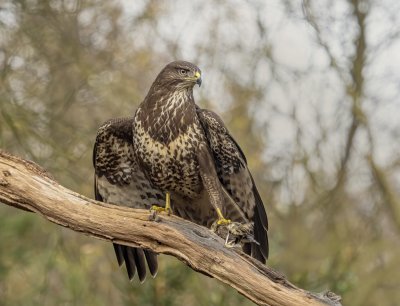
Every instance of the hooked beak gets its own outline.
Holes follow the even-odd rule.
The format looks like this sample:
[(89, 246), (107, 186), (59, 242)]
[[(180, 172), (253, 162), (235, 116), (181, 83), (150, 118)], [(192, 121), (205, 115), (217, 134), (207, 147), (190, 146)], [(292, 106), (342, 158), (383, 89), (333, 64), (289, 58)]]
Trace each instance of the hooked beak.
[(199, 85), (200, 88), (202, 83), (201, 75), (199, 71), (196, 71), (195, 76), (196, 80), (196, 84)]

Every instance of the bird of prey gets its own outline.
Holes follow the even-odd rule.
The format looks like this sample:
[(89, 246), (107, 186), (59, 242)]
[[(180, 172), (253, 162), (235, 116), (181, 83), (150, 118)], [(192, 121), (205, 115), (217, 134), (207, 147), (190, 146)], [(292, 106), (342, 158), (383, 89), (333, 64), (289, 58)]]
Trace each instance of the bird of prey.
[[(195, 104), (193, 93), (194, 86), (202, 82), (200, 69), (192, 63), (181, 61), (175, 61), (165, 66), (155, 79), (147, 95), (132, 117), (112, 119), (104, 123), (98, 131), (93, 154), (93, 160), (95, 171), (95, 194), (96, 200), (130, 207), (150, 209), (172, 213), (201, 225), (210, 227), (214, 224), (228, 226), (231, 222), (252, 223), (254, 240), (243, 243), (243, 251), (265, 264), (269, 250), (267, 233), (268, 225), (266, 211), (248, 167), (247, 162), (242, 150), (233, 138), (220, 118), (213, 112), (199, 107)], [(157, 256), (153, 251), (113, 244), (119, 265), (125, 264), (130, 279), (137, 273), (140, 281), (144, 281), (146, 274), (146, 260), (151, 275), (155, 276), (157, 272)]]

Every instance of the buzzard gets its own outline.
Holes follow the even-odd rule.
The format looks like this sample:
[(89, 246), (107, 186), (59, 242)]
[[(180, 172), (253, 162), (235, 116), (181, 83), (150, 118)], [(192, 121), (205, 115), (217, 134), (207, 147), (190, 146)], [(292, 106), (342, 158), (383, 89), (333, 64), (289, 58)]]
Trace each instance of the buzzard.
[[(243, 243), (243, 251), (264, 263), (268, 257), (267, 216), (263, 203), (247, 165), (243, 152), (220, 118), (213, 112), (199, 107), (195, 104), (193, 93), (194, 84), (201, 85), (201, 70), (190, 62), (176, 61), (169, 64), (158, 74), (147, 95), (132, 117), (112, 119), (104, 123), (98, 130), (93, 153), (93, 162), (95, 170), (94, 185), (96, 200), (131, 207), (167, 211), (204, 226), (210, 227), (215, 223), (219, 225), (228, 225), (232, 222), (252, 223), (254, 239)], [(136, 270), (141, 283), (146, 278), (146, 261), (152, 277), (156, 275), (158, 267), (156, 254), (148, 250), (113, 244), (119, 265), (125, 264), (130, 280), (134, 277)]]

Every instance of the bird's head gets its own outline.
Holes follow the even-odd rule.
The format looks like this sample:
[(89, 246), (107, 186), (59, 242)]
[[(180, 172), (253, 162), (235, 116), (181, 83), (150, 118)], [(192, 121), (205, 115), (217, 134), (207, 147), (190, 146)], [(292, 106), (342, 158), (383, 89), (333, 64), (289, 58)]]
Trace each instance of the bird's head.
[(155, 82), (159, 85), (164, 86), (172, 87), (176, 90), (188, 88), (193, 88), (196, 84), (200, 86), (202, 82), (201, 75), (201, 70), (195, 65), (189, 62), (183, 61), (174, 61), (165, 66), (165, 67), (160, 73), (157, 77)]

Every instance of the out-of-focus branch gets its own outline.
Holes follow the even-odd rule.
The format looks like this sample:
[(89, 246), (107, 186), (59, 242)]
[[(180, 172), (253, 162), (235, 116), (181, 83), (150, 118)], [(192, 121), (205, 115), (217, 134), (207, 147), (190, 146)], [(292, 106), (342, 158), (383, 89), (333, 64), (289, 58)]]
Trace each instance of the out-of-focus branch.
[(362, 124), (366, 125), (366, 118), (361, 105), (364, 87), (364, 80), (363, 71), (365, 63), (366, 44), (365, 29), (366, 26), (365, 21), (367, 13), (360, 10), (360, 0), (353, 0), (349, 1), (353, 8), (353, 15), (357, 21), (359, 32), (355, 42), (356, 46), (356, 52), (353, 58), (350, 73), (353, 81), (347, 85), (347, 92), (351, 99), (352, 103), (352, 123), (348, 132), (347, 137), (344, 154), (338, 176), (336, 187), (339, 187), (344, 181), (346, 174), (346, 167), (351, 155), (351, 151), (356, 133), (361, 123)]
[(332, 293), (321, 295), (316, 295), (296, 287), (289, 282), (280, 274), (265, 266), (236, 249), (224, 247), (224, 243), (222, 239), (211, 232), (206, 228), (174, 216), (159, 216), (157, 222), (150, 220), (148, 211), (116, 206), (98, 202), (88, 199), (61, 186), (49, 177), (43, 169), (32, 163), (7, 154), (0, 151), (0, 201), (8, 205), (38, 213), (48, 220), (57, 224), (91, 236), (131, 246), (138, 246), (160, 253), (168, 254), (176, 257), (190, 266), (194, 270), (216, 278), (234, 288), (254, 302), (260, 305), (340, 305), (340, 298)]
[(393, 189), (385, 173), (374, 161), (372, 156), (368, 156), (368, 160), (375, 179), (381, 192), (385, 205), (394, 224), (398, 231), (400, 232), (400, 203), (399, 196)]
[[(303, 3), (304, 12), (307, 22), (312, 26), (315, 31), (317, 41), (325, 51), (330, 60), (332, 66), (338, 74), (345, 85), (352, 104), (352, 120), (347, 135), (343, 154), (337, 176), (337, 180), (332, 192), (335, 194), (345, 181), (347, 174), (347, 164), (350, 159), (355, 136), (361, 124), (368, 129), (366, 117), (362, 108), (362, 99), (364, 91), (364, 81), (363, 70), (365, 66), (366, 54), (366, 38), (365, 34), (366, 28), (366, 19), (368, 12), (361, 9), (361, 0), (349, 0), (349, 3), (353, 10), (352, 11), (353, 16), (357, 22), (359, 29), (358, 35), (355, 39), (356, 51), (352, 59), (352, 65), (350, 70), (351, 80), (347, 82), (342, 70), (339, 66), (335, 57), (331, 51), (329, 46), (323, 38), (320, 28), (312, 11), (310, 0), (304, 0)], [(372, 137), (368, 140), (372, 141)]]
[(311, 6), (311, 0), (303, 0), (303, 4), (302, 6), (304, 15), (306, 19), (306, 20), (309, 24), (314, 30), (316, 35), (316, 39), (318, 43), (324, 50), (329, 59), (331, 67), (334, 69), (344, 83), (346, 79), (342, 70), (339, 66), (335, 57), (331, 51), (331, 50), (328, 44), (324, 39), (319, 25), (318, 24), (312, 9)]

